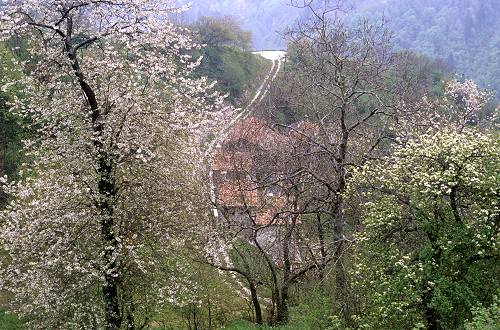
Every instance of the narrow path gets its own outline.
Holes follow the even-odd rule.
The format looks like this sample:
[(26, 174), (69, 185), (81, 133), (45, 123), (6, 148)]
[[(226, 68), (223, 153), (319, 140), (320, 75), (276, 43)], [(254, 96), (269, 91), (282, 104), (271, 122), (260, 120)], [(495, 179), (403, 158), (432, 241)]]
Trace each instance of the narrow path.
[[(256, 105), (263, 101), (269, 90), (272, 82), (277, 76), (281, 68), (283, 57), (283, 52), (277, 55), (275, 51), (273, 54), (261, 54), (267, 52), (255, 53), (271, 60), (272, 60), (272, 66), (269, 72), (255, 93), (254, 97), (244, 108), (240, 110), (236, 116), (219, 131), (217, 135), (207, 148), (204, 158), (208, 160), (208, 167), (210, 190), (210, 197), (213, 207), (213, 212), (216, 222), (219, 218), (218, 210), (216, 206), (215, 185), (213, 181), (213, 172), (212, 167), (216, 149), (226, 138), (231, 129), (238, 121), (246, 118), (254, 112)], [(214, 257), (214, 262), (220, 264), (222, 262), (229, 267), (232, 263), (222, 241), (218, 238), (215, 249), (217, 251), (207, 251)], [(239, 295), (249, 301), (250, 291), (239, 279), (234, 272), (229, 272), (240, 288)]]
[[(272, 81), (276, 78), (281, 68), (282, 59), (278, 58), (273, 60), (271, 69), (257, 90), (254, 96), (247, 106), (240, 110), (237, 115), (218, 132), (218, 136), (209, 144), (205, 153), (205, 159), (208, 159), (208, 165), (210, 189), (210, 197), (213, 204), (215, 206), (215, 189), (213, 181), (213, 173), (212, 169), (214, 153), (215, 149), (225, 140), (230, 130), (235, 124), (239, 120), (247, 118), (255, 109), (255, 105), (259, 104), (264, 99), (268, 92)], [(214, 216), (218, 217), (217, 209), (214, 207)]]

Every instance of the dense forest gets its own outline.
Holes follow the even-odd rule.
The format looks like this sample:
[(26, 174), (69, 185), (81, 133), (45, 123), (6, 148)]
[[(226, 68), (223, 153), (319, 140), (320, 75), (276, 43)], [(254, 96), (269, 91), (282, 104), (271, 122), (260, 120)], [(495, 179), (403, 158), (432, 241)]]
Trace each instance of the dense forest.
[[(169, 0), (129, 0), (121, 2), (94, 0), (32, 0), (0, 4), (0, 329), (210, 330), (215, 329), (347, 330), (362, 329), (497, 330), (500, 325), (500, 151), (498, 98), (484, 86), (495, 81), (497, 45), (492, 14), (500, 9), (494, 1), (361, 1), (351, 15), (343, 9), (312, 4), (279, 12), (278, 1), (197, 1), (191, 14)], [(286, 52), (252, 52), (252, 32), (245, 29), (245, 17), (255, 19), (254, 39), (272, 43), (270, 23), (287, 27), (282, 36)], [(453, 73), (468, 64), (478, 82)], [(478, 50), (491, 62), (480, 64)], [(383, 11), (394, 19), (387, 21), (378, 15)]]
[[(500, 25), (500, 2), (493, 0), (477, 1), (473, 0), (465, 1), (444, 0), (436, 1), (425, 0), (413, 1), (400, 1), (394, 0), (375, 10), (369, 11), (375, 15), (385, 15), (389, 21), (389, 25), (396, 34), (397, 46), (403, 49), (409, 49), (444, 61), (457, 73), (473, 79), (486, 88), (500, 91), (500, 53), (500, 34), (496, 26)], [(366, 10), (362, 14), (367, 14)]]
[[(443, 61), (459, 74), (475, 80), (483, 87), (500, 91), (500, 53), (500, 33), (497, 27), (500, 23), (500, 3), (495, 0), (418, 0), (414, 1), (398, 0), (365, 0), (361, 1), (343, 1), (348, 21), (355, 22), (362, 17), (385, 17), (388, 21), (388, 25), (395, 34), (397, 48), (411, 50)], [(308, 12), (292, 7), (293, 1), (285, 0), (233, 1), (202, 1), (193, 2), (193, 10), (186, 13), (184, 19), (189, 20), (201, 16), (219, 16), (232, 15), (253, 33), (253, 46), (257, 49), (282, 49), (286, 47), (283, 37), (286, 28), (307, 15)]]

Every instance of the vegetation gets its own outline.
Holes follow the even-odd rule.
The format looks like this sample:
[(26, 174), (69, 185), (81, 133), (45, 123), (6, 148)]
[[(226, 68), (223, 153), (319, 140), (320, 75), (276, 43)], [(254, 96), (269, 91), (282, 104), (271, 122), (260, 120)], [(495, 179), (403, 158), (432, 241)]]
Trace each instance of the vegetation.
[(397, 46), (403, 49), (407, 49), (439, 59), (448, 64), (453, 71), (475, 80), (483, 87), (500, 91), (499, 49), (500, 33), (494, 27), (500, 14), (500, 4), (494, 0), (471, 0), (457, 1), (449, 0), (431, 1), (427, 0), (411, 1), (392, 0), (390, 6), (383, 6), (379, 9), (390, 21), (390, 28), (397, 33)]
[[(450, 0), (345, 0), (343, 8), (348, 9), (347, 20), (355, 24), (361, 17), (370, 17), (376, 20), (382, 16), (386, 18), (390, 27), (396, 33), (396, 46), (400, 49), (410, 50), (442, 61), (451, 67), (453, 71), (476, 81), (484, 88), (493, 89), (500, 93), (499, 49), (500, 33), (497, 28), (500, 11), (500, 3), (495, 0), (464, 0), (460, 1)], [(288, 47), (282, 37), (287, 27), (295, 24), (297, 19), (305, 19), (309, 12), (288, 5), (292, 3), (299, 5), (304, 1), (265, 0), (245, 0), (234, 3), (223, 0), (199, 0), (194, 3), (194, 9), (191, 15), (229, 15), (235, 12), (242, 13), (239, 17), (245, 27), (252, 31), (254, 38), (253, 43), (256, 49), (279, 49)], [(322, 6), (323, 1), (316, 0), (311, 2), (318, 7)], [(340, 1), (333, 0), (329, 2), (334, 5)]]
[(465, 327), (466, 330), (482, 329), (487, 330), (492, 330), (497, 329), (500, 322), (500, 310), (498, 304), (498, 296), (495, 296), (493, 303), (489, 307), (484, 307), (480, 305), (472, 309), (473, 316), (471, 321), (466, 322)]
[[(10, 87), (0, 92), (0, 130), (2, 133), (0, 136), (0, 175), (6, 175), (17, 178), (17, 166), (22, 162), (21, 141), (26, 134), (24, 129), (20, 123), (20, 119), (9, 112), (10, 104), (15, 98), (21, 96), (18, 88)], [(13, 62), (14, 58), (11, 52), (0, 43), (0, 81), (5, 83), (13, 81), (19, 77), (20, 73)], [(0, 191), (0, 205), (3, 205), (5, 196)]]
[(202, 17), (191, 26), (196, 34), (197, 41), (201, 44), (206, 45), (194, 55), (198, 56), (202, 56), (204, 60), (195, 72), (198, 77), (205, 76), (213, 81), (217, 81), (218, 88), (220, 91), (229, 95), (229, 100), (234, 102), (243, 97), (243, 93), (248, 90), (252, 83), (265, 72), (267, 72), (267, 66), (264, 59), (254, 55), (249, 51), (251, 48), (251, 35), (249, 32), (242, 30), (238, 23), (231, 17), (226, 17), (219, 19), (206, 17)]
[(359, 288), (359, 295), (365, 297), (356, 319), (361, 327), (378, 328), (397, 328), (426, 327), (430, 329), (447, 328), (460, 329), (474, 306), (480, 303), (490, 305), (499, 286), (496, 244), (498, 217), (498, 156), (500, 149), (497, 133), (482, 134), (474, 130), (454, 131), (450, 128), (420, 136), (397, 148), (391, 157), (378, 161), (369, 162), (352, 181), (363, 187), (362, 194), (365, 200), (362, 229), (357, 233), (353, 274), (354, 285)]
[[(296, 330), (398, 329), (463, 330), (499, 328), (500, 139), (498, 129), (500, 108), (490, 92), (468, 79), (454, 78), (447, 67), (466, 59), (465, 53), (447, 63), (400, 49), (387, 21), (374, 19), (347, 22), (339, 10), (302, 1), (304, 20), (286, 30), (287, 59), (271, 64), (250, 53), (251, 37), (232, 17), (201, 18), (186, 29), (165, 19), (179, 13), (168, 0), (90, 1), (29, 0), (3, 4), (0, 8), (0, 194), (0, 329), (49, 329), (164, 330), (169, 329)], [(493, 1), (464, 0), (466, 16), (451, 17), (457, 2), (447, 1), (436, 17), (462, 25), (466, 44), (450, 29), (448, 42), (470, 48), (483, 25), (476, 18), (489, 22), (489, 12), (498, 9)], [(417, 1), (423, 8), (394, 0), (390, 15), (417, 17), (428, 8), (442, 8), (426, 0)], [(400, 28), (409, 44), (418, 30), (447, 26), (429, 18), (426, 25)], [(237, 113), (233, 106), (243, 104), (258, 82), (264, 86), (249, 108)], [(359, 10), (379, 7), (379, 0), (366, 1)], [(417, 36), (425, 49), (427, 37)]]
[[(189, 248), (197, 251), (196, 232), (186, 224), (182, 233), (175, 233), (175, 223), (204, 214), (206, 205), (195, 200), (202, 197), (201, 186), (188, 175), (198, 170), (191, 157), (198, 152), (194, 136), (202, 137), (210, 122), (207, 117), (216, 116), (222, 98), (202, 79), (194, 79), (192, 72), (196, 66), (182, 53), (194, 47), (192, 41), (159, 15), (168, 15), (172, 10), (165, 1), (130, 1), (123, 5), (109, 2), (48, 2), (29, 1), (3, 5), (0, 21), (3, 37), (20, 36), (29, 40), (28, 60), (22, 62), (25, 75), (11, 81), (22, 85), (25, 98), (16, 102), (12, 110), (19, 118), (29, 118), (28, 128), (36, 130), (38, 134), (27, 142), (25, 150), (34, 161), (21, 167), (26, 175), (15, 181), (1, 176), (0, 185), (13, 201), (0, 213), (0, 238), (3, 249), (0, 272), (1, 288), (12, 295), (7, 305), (35, 328), (79, 328), (134, 329), (148, 325), (154, 312), (166, 298), (186, 302), (191, 300), (175, 293), (191, 291), (195, 284), (183, 279), (181, 251)], [(192, 128), (205, 120), (204, 125), (197, 132)], [(201, 228), (202, 220), (195, 227)]]

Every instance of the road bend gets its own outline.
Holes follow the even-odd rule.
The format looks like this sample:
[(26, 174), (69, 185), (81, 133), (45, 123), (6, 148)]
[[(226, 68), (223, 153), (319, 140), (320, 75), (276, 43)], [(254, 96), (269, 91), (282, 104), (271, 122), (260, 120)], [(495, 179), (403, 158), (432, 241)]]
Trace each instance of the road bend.
[[(246, 118), (252, 114), (255, 110), (257, 105), (261, 103), (269, 91), (272, 82), (277, 76), (281, 68), (282, 63), (285, 57), (285, 51), (263, 51), (254, 53), (272, 61), (272, 66), (268, 73), (256, 91), (253, 97), (247, 105), (243, 108), (222, 128), (218, 131), (216, 136), (208, 146), (204, 156), (208, 161), (208, 167), (210, 191), (210, 197), (213, 207), (213, 213), (215, 221), (218, 222), (219, 218), (219, 214), (216, 205), (215, 184), (213, 180), (213, 173), (212, 166), (215, 155), (215, 151), (224, 141), (232, 128), (238, 121)], [(215, 245), (208, 248), (211, 250), (207, 251), (213, 258), (214, 263), (228, 266), (232, 265), (230, 258), (224, 244), (219, 237)], [(250, 291), (240, 280), (234, 272), (229, 272), (237, 284), (239, 288), (238, 292), (241, 297), (249, 301), (250, 297)]]

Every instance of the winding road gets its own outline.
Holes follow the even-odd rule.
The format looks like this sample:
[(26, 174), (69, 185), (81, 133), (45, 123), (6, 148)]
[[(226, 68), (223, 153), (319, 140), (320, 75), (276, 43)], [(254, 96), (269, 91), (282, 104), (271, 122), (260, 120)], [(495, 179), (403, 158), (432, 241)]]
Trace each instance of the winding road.
[[(286, 53), (283, 51), (260, 51), (258, 52), (253, 52), (253, 54), (259, 55), (272, 61), (272, 66), (269, 72), (255, 93), (251, 101), (243, 109), (237, 110), (236, 109), (237, 115), (231, 120), (221, 129), (219, 131), (213, 141), (209, 144), (205, 153), (205, 159), (208, 159), (210, 190), (210, 198), (214, 206), (215, 204), (215, 189), (213, 181), (213, 174), (212, 170), (213, 160), (217, 147), (220, 146), (227, 136), (231, 128), (234, 126), (236, 122), (249, 116), (254, 110), (256, 105), (260, 103), (264, 99), (268, 92), (272, 81), (276, 78), (279, 72)], [(218, 218), (218, 212), (216, 207), (214, 207), (214, 216)]]
[[(261, 56), (273, 62), (270, 70), (257, 90), (249, 103), (244, 108), (235, 110), (237, 114), (222, 128), (218, 131), (216, 136), (213, 141), (209, 144), (205, 153), (205, 157), (208, 161), (208, 168), (210, 191), (210, 197), (213, 207), (213, 213), (216, 222), (219, 218), (218, 210), (216, 206), (216, 202), (215, 185), (213, 181), (213, 172), (212, 168), (215, 152), (226, 138), (231, 129), (238, 121), (246, 118), (253, 113), (256, 105), (263, 101), (269, 90), (272, 82), (277, 76), (279, 72), (286, 53), (283, 51), (261, 51), (252, 53)], [(214, 258), (213, 262), (217, 264), (221, 264), (221, 260), (227, 266), (231, 265), (231, 261), (222, 241), (219, 237), (216, 246), (211, 246), (212, 251), (206, 251)], [(231, 275), (241, 289), (240, 294), (244, 299), (249, 299), (250, 291), (238, 278), (235, 273), (231, 273)], [(213, 250), (215, 247), (216, 251)]]

